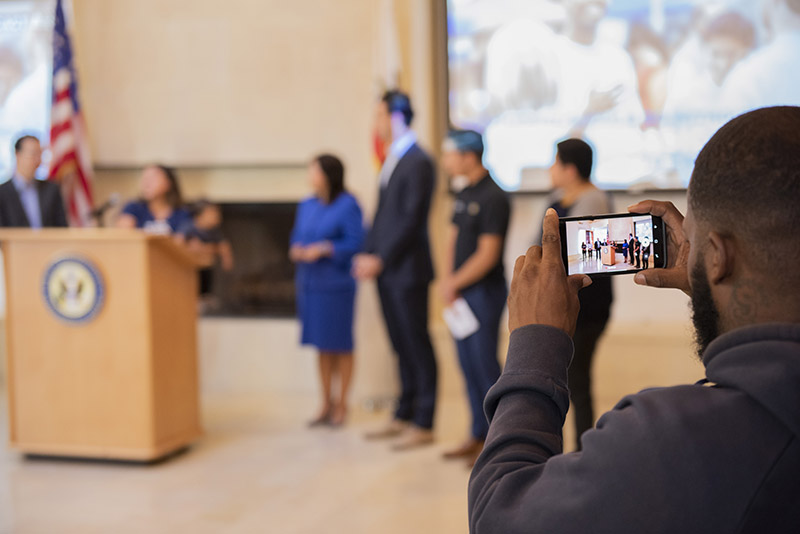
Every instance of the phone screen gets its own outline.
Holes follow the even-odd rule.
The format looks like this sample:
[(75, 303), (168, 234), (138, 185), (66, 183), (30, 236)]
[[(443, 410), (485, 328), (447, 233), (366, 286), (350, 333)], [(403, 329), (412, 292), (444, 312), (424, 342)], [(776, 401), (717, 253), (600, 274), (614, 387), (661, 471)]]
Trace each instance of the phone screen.
[(626, 214), (564, 218), (560, 219), (560, 226), (562, 246), (562, 256), (568, 274), (608, 275), (630, 273), (651, 268), (663, 267), (666, 263), (665, 234), (661, 219), (650, 215)]

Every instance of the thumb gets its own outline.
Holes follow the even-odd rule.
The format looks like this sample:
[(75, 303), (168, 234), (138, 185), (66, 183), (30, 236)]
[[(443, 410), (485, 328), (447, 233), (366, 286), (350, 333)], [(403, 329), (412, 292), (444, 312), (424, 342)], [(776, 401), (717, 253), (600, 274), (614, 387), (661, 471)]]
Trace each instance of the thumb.
[(568, 277), (568, 285), (572, 293), (578, 293), (582, 289), (592, 284), (592, 279), (588, 275), (582, 274), (576, 274)]
[(638, 285), (661, 288), (676, 288), (683, 289), (686, 279), (686, 274), (685, 270), (675, 269), (653, 269), (638, 272), (634, 278), (634, 282)]

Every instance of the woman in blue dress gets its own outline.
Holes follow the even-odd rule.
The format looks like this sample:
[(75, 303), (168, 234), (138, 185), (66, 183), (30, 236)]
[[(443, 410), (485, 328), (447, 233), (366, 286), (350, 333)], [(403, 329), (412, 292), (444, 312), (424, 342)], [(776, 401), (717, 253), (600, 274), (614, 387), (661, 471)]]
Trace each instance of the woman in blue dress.
[[(309, 164), (309, 177), (313, 195), (299, 205), (291, 238), (290, 258), (296, 263), (296, 281), (298, 313), (302, 326), (302, 343), (316, 347), (319, 352), (319, 369), (322, 388), (322, 405), (319, 414), (309, 423), (313, 426), (326, 424), (338, 426), (344, 422), (347, 412), (347, 402), (353, 367), (353, 322), (356, 285), (351, 273), (352, 258), (360, 250), (364, 236), (362, 213), (357, 201), (344, 187), (344, 169), (340, 159), (330, 155), (319, 155)], [(338, 391), (334, 398), (333, 383), (338, 381)]]
[(143, 171), (140, 182), (140, 198), (125, 205), (117, 221), (117, 226), (124, 228), (139, 228), (153, 233), (164, 234), (173, 234), (180, 228), (192, 223), (192, 218), (188, 210), (183, 207), (183, 201), (176, 175), (173, 169), (162, 165), (149, 165)]

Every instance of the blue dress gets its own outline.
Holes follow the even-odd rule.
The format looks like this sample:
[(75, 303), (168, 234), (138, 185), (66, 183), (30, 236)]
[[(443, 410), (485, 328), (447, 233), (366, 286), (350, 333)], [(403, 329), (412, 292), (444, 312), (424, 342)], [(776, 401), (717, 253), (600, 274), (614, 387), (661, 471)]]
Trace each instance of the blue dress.
[(292, 245), (307, 245), (324, 241), (330, 242), (334, 248), (332, 257), (321, 259), (313, 263), (298, 263), (296, 271), (296, 286), (298, 313), (302, 326), (302, 343), (315, 346), (321, 351), (338, 352), (351, 352), (353, 348), (353, 329), (354, 305), (356, 285), (351, 273), (352, 258), (361, 248), (364, 237), (362, 212), (355, 198), (348, 193), (341, 193), (332, 203), (325, 204), (315, 197), (307, 199), (299, 205), (290, 241)]
[[(146, 202), (142, 201), (134, 201), (126, 204), (121, 213), (132, 216), (136, 221), (136, 228), (146, 228), (156, 221)], [(174, 234), (181, 228), (193, 222), (191, 215), (185, 208), (175, 208), (166, 221)]]

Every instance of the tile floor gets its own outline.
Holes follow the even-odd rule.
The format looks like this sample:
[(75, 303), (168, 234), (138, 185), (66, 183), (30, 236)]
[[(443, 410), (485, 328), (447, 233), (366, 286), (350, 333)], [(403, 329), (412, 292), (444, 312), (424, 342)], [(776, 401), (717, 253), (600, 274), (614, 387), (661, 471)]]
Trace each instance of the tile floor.
[[(154, 466), (32, 459), (0, 446), (0, 533), (42, 534), (59, 533), (279, 533), (283, 534), (340, 533), (467, 533), (466, 500), (467, 469), (461, 464), (441, 461), (441, 450), (461, 439), (468, 420), (466, 403), (456, 394), (441, 399), (437, 420), (437, 443), (429, 448), (405, 453), (392, 453), (386, 443), (364, 442), (363, 432), (383, 422), (387, 414), (355, 407), (348, 426), (339, 430), (305, 428), (305, 421), (316, 408), (313, 394), (210, 396), (203, 398), (205, 437), (186, 453)], [(690, 355), (688, 332), (652, 328), (612, 331), (601, 342), (595, 368), (597, 411), (609, 409), (621, 396), (645, 387), (692, 381), (702, 376), (702, 369)], [(7, 442), (7, 418), (4, 391), (0, 391), (0, 443)], [(572, 444), (570, 420), (565, 428), (565, 443)]]

